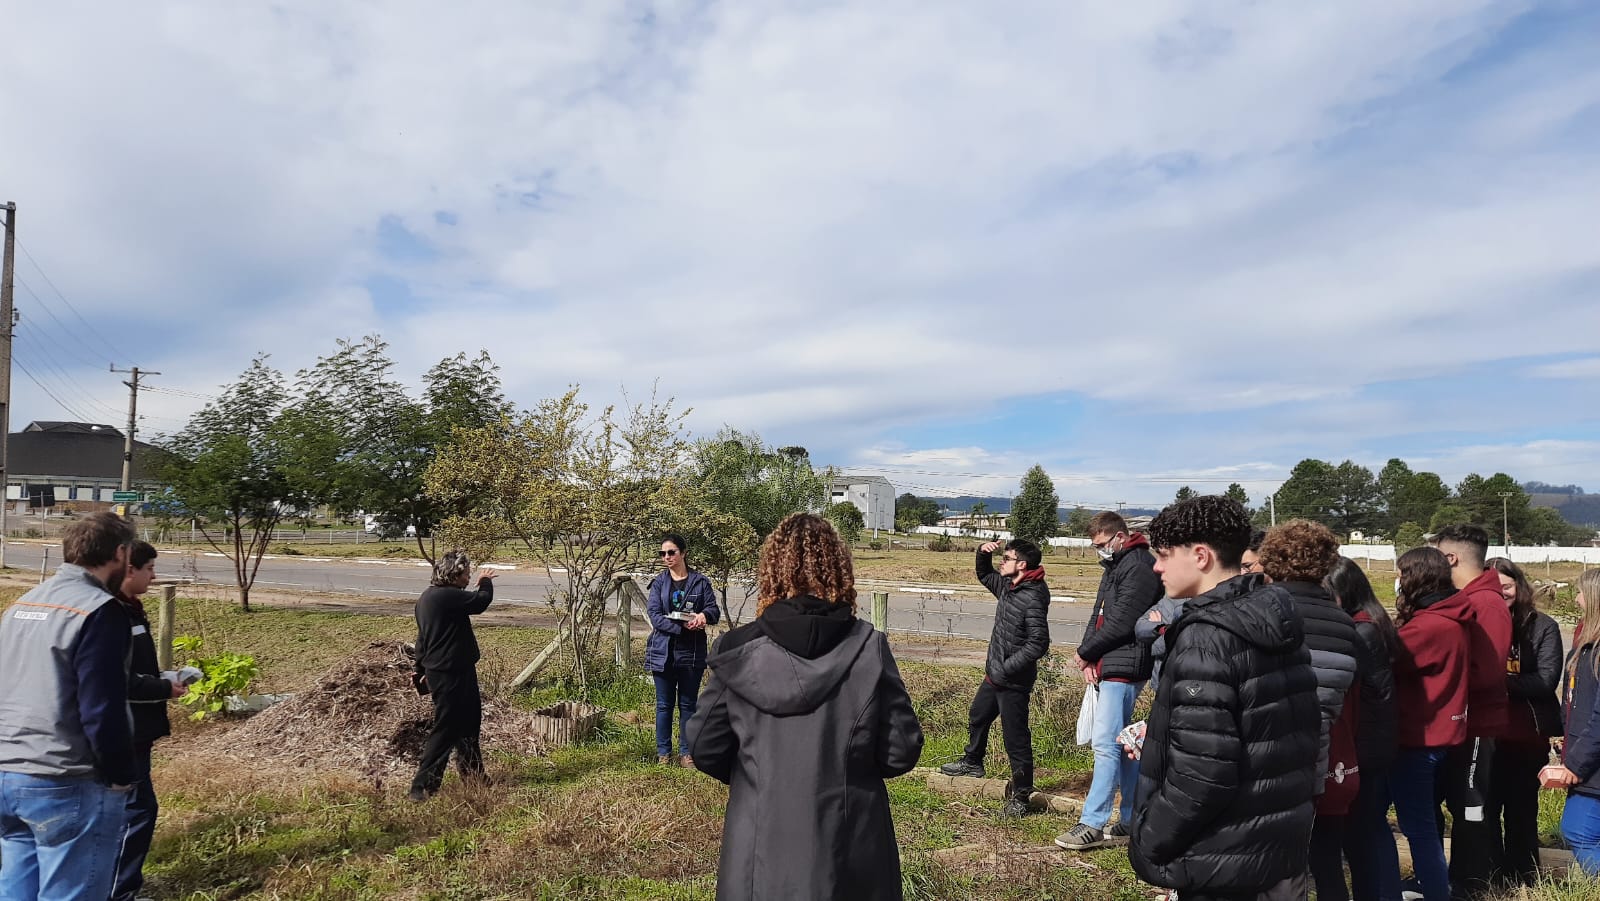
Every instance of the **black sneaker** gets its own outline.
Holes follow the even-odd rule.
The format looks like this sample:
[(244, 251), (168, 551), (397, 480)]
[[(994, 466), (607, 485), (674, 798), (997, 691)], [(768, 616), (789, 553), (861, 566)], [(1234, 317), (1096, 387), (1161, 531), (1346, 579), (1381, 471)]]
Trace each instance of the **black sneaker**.
[(939, 773), (949, 776), (958, 777), (984, 778), (985, 770), (981, 763), (972, 763), (963, 759), (939, 767)]
[(1033, 812), (1026, 800), (1022, 797), (1014, 796), (1006, 801), (1000, 810), (999, 815), (1002, 819), (1017, 819), (1027, 816)]

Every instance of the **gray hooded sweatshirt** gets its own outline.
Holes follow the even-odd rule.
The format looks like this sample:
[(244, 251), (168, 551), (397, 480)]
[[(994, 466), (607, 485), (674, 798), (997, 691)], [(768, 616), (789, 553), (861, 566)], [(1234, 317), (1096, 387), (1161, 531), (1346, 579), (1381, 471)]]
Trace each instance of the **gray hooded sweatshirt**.
[(773, 604), (757, 620), (720, 638), (707, 664), (714, 676), (686, 732), (696, 768), (730, 785), (716, 892), (717, 899), (902, 899), (899, 857), (884, 780), (909, 772), (917, 763), (923, 743), (921, 728), (884, 635), (855, 617), (849, 606), (802, 597)]

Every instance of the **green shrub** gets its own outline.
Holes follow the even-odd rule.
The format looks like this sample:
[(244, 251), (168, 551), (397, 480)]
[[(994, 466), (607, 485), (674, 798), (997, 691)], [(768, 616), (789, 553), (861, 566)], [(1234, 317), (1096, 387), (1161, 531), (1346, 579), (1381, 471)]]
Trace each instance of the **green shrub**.
[(932, 538), (928, 544), (928, 549), (937, 552), (949, 552), (955, 550), (955, 543), (952, 537), (946, 534), (939, 534)]
[(173, 642), (174, 650), (184, 656), (187, 665), (197, 667), (204, 675), (200, 680), (192, 684), (180, 702), (196, 711), (190, 717), (198, 721), (225, 712), (228, 696), (246, 694), (259, 673), (259, 666), (254, 657), (225, 651), (209, 657), (198, 657), (204, 640), (196, 636), (179, 636)]

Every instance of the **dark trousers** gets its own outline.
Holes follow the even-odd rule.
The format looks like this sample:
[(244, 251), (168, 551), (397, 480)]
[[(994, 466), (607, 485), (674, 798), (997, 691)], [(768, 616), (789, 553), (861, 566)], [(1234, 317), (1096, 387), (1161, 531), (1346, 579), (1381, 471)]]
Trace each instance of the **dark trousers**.
[(964, 753), (968, 762), (981, 764), (987, 751), (990, 728), (997, 716), (1001, 721), (1003, 742), (1011, 768), (1013, 797), (1032, 793), (1034, 764), (1029, 717), (1031, 690), (1005, 688), (994, 685), (986, 678), (980, 687), (969, 709), (969, 742)]
[(1315, 820), (1308, 852), (1309, 871), (1316, 888), (1318, 901), (1349, 901), (1349, 894), (1346, 886), (1343, 855), (1343, 846), (1347, 825), (1348, 816), (1327, 816), (1318, 814)]
[(1537, 878), (1539, 838), (1538, 834), (1539, 784), (1538, 773), (1549, 761), (1549, 742), (1542, 738), (1534, 742), (1496, 741), (1485, 814), (1500, 862), (1496, 872), (1497, 881), (1506, 884), (1532, 885)]
[(1351, 895), (1354, 901), (1401, 901), (1401, 886), (1397, 848), (1387, 816), (1389, 805), (1388, 772), (1383, 770), (1369, 770), (1363, 766), (1359, 791), (1346, 820), (1342, 846), (1351, 876)]
[(481, 699), (476, 669), (459, 671), (427, 670), (426, 676), (434, 704), (433, 728), (424, 748), (419, 767), (411, 788), (431, 793), (439, 790), (452, 750), (456, 753), (457, 766), (463, 778), (481, 778), (484, 773), (480, 744), (482, 714)]
[(705, 669), (669, 665), (665, 670), (652, 673), (656, 692), (656, 711), (655, 730), (658, 757), (669, 757), (672, 753), (672, 723), (674, 706), (679, 713), (679, 747), (681, 755), (690, 755), (691, 751), (685, 739), (685, 728), (696, 712), (699, 689)]
[(151, 847), (158, 813), (158, 804), (151, 778), (151, 746), (136, 746), (135, 752), (141, 777), (134, 784), (127, 801), (127, 818), (118, 857), (112, 901), (132, 901), (144, 884), (142, 868)]
[(1264, 890), (1256, 891), (1216, 893), (1212, 892), (1178, 891), (1179, 901), (1306, 901), (1309, 893), (1308, 877), (1303, 873), (1288, 878)]
[[(1491, 823), (1487, 814), (1487, 802), (1491, 786), (1494, 740), (1487, 738), (1470, 738), (1463, 744), (1452, 748), (1441, 767), (1437, 794), (1451, 813), (1449, 864), (1449, 878), (1452, 899), (1474, 899), (1491, 893), (1493, 874), (1498, 867), (1498, 828)], [(1441, 836), (1444, 836), (1444, 813), (1440, 811), (1437, 817)], [(1478, 808), (1476, 820), (1468, 817), (1473, 808)]]

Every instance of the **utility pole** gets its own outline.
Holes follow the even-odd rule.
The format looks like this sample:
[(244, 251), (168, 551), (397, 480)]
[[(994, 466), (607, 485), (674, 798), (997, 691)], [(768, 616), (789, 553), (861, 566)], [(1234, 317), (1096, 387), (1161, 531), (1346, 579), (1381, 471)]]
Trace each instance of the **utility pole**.
[(1275, 493), (1268, 494), (1269, 518), (1270, 526), (1275, 527), (1276, 525), (1275, 498)]
[(5, 214), (5, 229), (3, 243), (3, 265), (0, 269), (0, 570), (5, 567), (7, 491), (9, 481), (8, 458), (9, 414), (11, 391), (12, 345), (14, 318), (13, 288), (14, 260), (15, 202), (6, 202), (3, 207)]
[(131, 469), (137, 423), (136, 417), (138, 393), (142, 377), (159, 375), (162, 373), (142, 370), (135, 366), (128, 370), (117, 370), (113, 364), (111, 372), (125, 372), (131, 374), (131, 379), (123, 383), (130, 388), (130, 397), (127, 430), (125, 436), (125, 447), (121, 478), (121, 491), (126, 492), (131, 490)]
[(1504, 550), (1506, 555), (1509, 556), (1509, 533), (1508, 504), (1509, 498), (1514, 494), (1511, 492), (1500, 492), (1499, 495), (1502, 499), (1503, 507)]

